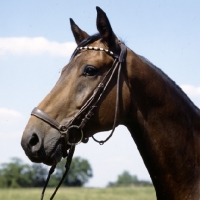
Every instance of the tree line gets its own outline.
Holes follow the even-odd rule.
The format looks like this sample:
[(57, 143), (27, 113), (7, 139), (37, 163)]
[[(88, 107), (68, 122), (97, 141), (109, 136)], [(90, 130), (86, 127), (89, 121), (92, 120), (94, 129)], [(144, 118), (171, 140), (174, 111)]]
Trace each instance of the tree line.
[[(42, 164), (33, 164), (31, 165), (23, 163), (22, 159), (16, 158), (12, 158), (10, 163), (4, 163), (0, 165), (0, 188), (15, 188), (24, 187), (22, 188), (29, 187), (43, 187), (45, 183), (49, 168)], [(67, 176), (63, 182), (64, 187), (65, 186), (80, 187), (87, 183), (93, 175), (92, 169), (89, 163), (86, 159), (82, 159), (81, 157), (74, 157), (72, 160), (71, 166)], [(108, 183), (107, 187), (116, 187), (137, 186), (150, 186), (153, 184), (148, 181), (138, 180), (137, 176), (131, 175), (128, 171), (124, 171), (123, 173), (118, 176), (116, 181)], [(48, 186), (53, 187), (57, 186), (63, 175), (65, 170), (66, 159), (63, 159), (57, 166), (55, 171), (52, 175)]]
[(110, 182), (108, 183), (108, 187), (119, 187), (136, 186), (136, 187), (140, 186), (144, 187), (145, 186), (152, 186), (152, 183), (150, 181), (140, 180), (138, 179), (136, 175), (131, 175), (128, 171), (124, 171), (123, 173), (119, 175), (116, 182)]
[[(12, 158), (10, 163), (4, 163), (0, 165), (0, 188), (4, 188), (35, 187), (43, 187), (46, 180), (46, 178), (48, 174), (48, 168), (42, 164), (34, 164), (30, 165), (28, 164), (24, 164), (21, 159), (17, 158)], [(92, 171), (92, 169), (88, 161), (79, 157), (74, 157), (76, 158), (73, 158), (69, 172), (62, 185), (78, 187), (82, 186), (93, 176)], [(57, 166), (55, 171), (52, 175), (49, 184), (49, 186), (56, 187), (61, 178), (65, 170), (65, 165), (66, 161), (64, 158)]]

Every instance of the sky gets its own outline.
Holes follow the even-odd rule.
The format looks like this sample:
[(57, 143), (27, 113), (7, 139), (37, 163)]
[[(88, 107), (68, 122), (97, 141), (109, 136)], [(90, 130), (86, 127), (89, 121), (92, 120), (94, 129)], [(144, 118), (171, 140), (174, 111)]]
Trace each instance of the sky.
[[(196, 106), (200, 107), (200, 79), (199, 81), (200, 67), (200, 1), (196, 0), (169, 0), (165, 1), (151, 0), (137, 0), (133, 1), (127, 0), (120, 1), (112, 0), (84, 0), (71, 1), (61, 0), (56, 1), (48, 0), (36, 0), (22, 1), (24, 0), (13, 1), (1, 0), (0, 5), (0, 153), (0, 163), (9, 162), (12, 157), (17, 157), (22, 159), (26, 163), (31, 163), (25, 154), (21, 147), (20, 142), (23, 131), (30, 116), (31, 110), (41, 102), (51, 89), (59, 78), (61, 70), (68, 62), (71, 54), (76, 46), (70, 27), (69, 18), (73, 18), (77, 25), (88, 33), (93, 34), (97, 32), (96, 25), (96, 6), (101, 7), (106, 13), (110, 21), (112, 27), (117, 36), (123, 40), (133, 51), (145, 57), (162, 70), (183, 89), (195, 104)], [(94, 142), (90, 139), (87, 144), (80, 144), (76, 149), (75, 156), (80, 156), (88, 160), (93, 170), (93, 178), (88, 182), (87, 186), (92, 187), (104, 187), (111, 181), (116, 181), (118, 175), (125, 170), (129, 171), (132, 175), (136, 175), (141, 180), (150, 180), (149, 175), (128, 130), (124, 126), (119, 126), (110, 140), (102, 146)], [(98, 139), (102, 139), (106, 138), (109, 132), (95, 135)]]

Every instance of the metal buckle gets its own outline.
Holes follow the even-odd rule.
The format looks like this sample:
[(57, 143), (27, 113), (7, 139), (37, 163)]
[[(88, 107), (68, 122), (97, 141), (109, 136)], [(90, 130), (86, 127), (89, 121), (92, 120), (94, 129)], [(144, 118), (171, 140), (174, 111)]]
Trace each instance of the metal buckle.
[(62, 125), (59, 129), (60, 134), (61, 132), (61, 135), (67, 134), (68, 130), (68, 128), (67, 127), (63, 125), (63, 127)]

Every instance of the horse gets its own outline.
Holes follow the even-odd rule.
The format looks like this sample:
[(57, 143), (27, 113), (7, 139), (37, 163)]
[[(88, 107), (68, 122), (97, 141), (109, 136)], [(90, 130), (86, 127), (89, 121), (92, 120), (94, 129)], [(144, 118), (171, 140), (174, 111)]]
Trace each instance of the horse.
[(184, 200), (188, 199), (195, 200), (200, 199), (200, 153), (199, 149), (200, 143), (200, 111), (174, 81), (173, 81), (162, 71), (145, 58), (135, 53), (122, 42), (117, 37), (113, 30), (106, 14), (101, 8), (97, 7), (97, 17), (96, 22), (98, 33), (91, 36), (76, 25), (76, 23), (70, 18), (71, 29), (78, 46), (74, 52), (68, 64), (63, 68), (59, 79), (56, 84), (50, 92), (32, 112), (29, 120), (22, 137), (21, 144), (26, 154), (32, 162), (42, 162), (48, 165), (55, 165), (60, 161), (62, 157), (69, 157), (68, 150), (81, 142), (85, 143), (98, 132), (112, 130), (111, 135), (103, 141), (96, 141), (102, 144), (107, 141), (111, 137), (115, 127), (122, 125), (126, 126), (135, 142), (146, 167), (152, 180), (158, 200)]

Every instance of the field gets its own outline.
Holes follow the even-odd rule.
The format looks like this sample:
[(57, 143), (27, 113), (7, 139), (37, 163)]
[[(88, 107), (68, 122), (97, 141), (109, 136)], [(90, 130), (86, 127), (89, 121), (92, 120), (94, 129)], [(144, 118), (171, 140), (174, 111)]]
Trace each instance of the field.
[[(94, 188), (60, 188), (56, 195), (54, 199), (57, 200), (154, 200), (156, 199), (155, 192), (153, 187), (128, 187), (124, 188), (104, 188), (100, 189)], [(0, 199), (7, 200), (39, 200), (42, 189), (0, 189)], [(47, 188), (44, 200), (45, 200), (49, 199), (51, 195), (53, 191), (52, 187), (51, 189)]]

